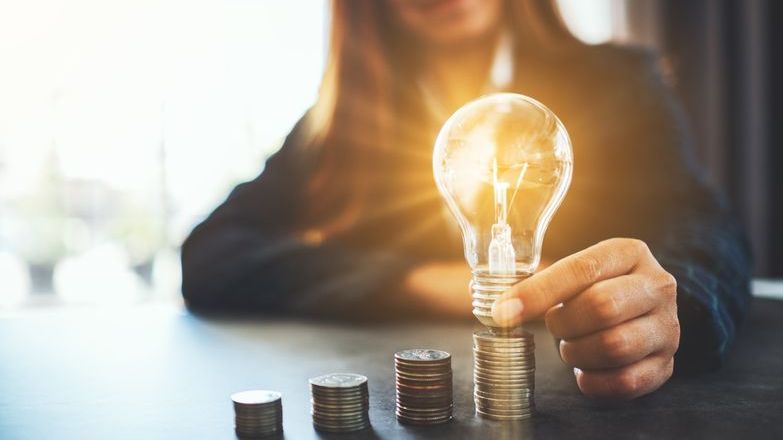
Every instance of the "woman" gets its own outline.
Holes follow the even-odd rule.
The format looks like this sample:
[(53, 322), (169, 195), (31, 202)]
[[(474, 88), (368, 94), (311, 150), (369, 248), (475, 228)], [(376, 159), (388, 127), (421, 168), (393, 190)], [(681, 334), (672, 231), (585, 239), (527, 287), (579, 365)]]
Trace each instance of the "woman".
[(194, 310), (235, 309), (361, 318), (418, 314), (469, 317), (471, 308), (467, 286), (470, 275), (462, 260), (461, 242), (432, 182), (431, 155), (433, 140), (444, 120), (460, 105), (488, 91), (504, 90), (527, 94), (544, 103), (560, 117), (572, 137), (576, 164), (571, 190), (546, 234), (544, 257), (553, 264), (514, 287), (493, 309), (495, 319), (509, 325), (542, 316), (560, 343), (561, 357), (573, 367), (579, 387), (586, 395), (631, 398), (654, 391), (671, 376), (676, 352), (678, 369), (715, 367), (721, 362), (748, 305), (749, 256), (744, 239), (719, 198), (708, 189), (694, 162), (684, 116), (656, 70), (654, 57), (639, 50), (584, 46), (566, 31), (551, 0), (395, 0), (354, 2), (333, 0), (329, 56), (318, 101), (300, 121), (257, 179), (238, 186), (224, 203), (192, 233), (183, 246), (183, 296)]

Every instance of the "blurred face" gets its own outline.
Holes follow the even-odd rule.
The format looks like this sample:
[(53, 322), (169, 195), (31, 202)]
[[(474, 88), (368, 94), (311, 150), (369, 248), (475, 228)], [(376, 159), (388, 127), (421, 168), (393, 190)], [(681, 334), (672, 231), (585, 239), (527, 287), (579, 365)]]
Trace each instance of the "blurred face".
[(493, 32), (500, 25), (503, 0), (389, 0), (389, 4), (402, 31), (410, 34), (425, 44), (435, 46), (452, 46), (473, 42)]

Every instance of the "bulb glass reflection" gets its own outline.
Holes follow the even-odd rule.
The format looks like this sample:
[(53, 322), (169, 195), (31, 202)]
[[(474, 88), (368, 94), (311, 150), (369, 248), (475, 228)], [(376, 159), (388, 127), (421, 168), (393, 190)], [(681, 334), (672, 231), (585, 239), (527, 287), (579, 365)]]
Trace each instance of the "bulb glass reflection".
[[(570, 140), (566, 130), (555, 114), (538, 101), (520, 94), (503, 93), (485, 96), (463, 106), (448, 119), (437, 137), (433, 157), (434, 174), (437, 185), (462, 230), (465, 256), (474, 274), (474, 306), (476, 298), (475, 285), (478, 279), (506, 279), (507, 284), (533, 273), (539, 264), (544, 235), (551, 219), (564, 197), (571, 181), (573, 158)], [(501, 286), (494, 290), (506, 289)]]

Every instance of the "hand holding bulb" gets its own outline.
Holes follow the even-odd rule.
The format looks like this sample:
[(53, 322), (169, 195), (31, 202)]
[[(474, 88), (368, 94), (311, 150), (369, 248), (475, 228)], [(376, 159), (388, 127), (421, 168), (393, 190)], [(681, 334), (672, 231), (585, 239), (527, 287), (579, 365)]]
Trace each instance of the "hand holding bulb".
[(493, 313), (495, 321), (510, 326), (544, 315), (551, 334), (561, 340), (559, 349), (562, 360), (573, 367), (578, 386), (584, 394), (597, 397), (632, 398), (654, 391), (669, 379), (673, 371), (674, 355), (678, 348), (680, 331), (677, 314), (675, 278), (661, 267), (645, 244), (640, 240), (617, 238), (604, 241), (561, 260), (511, 288), (494, 304)]

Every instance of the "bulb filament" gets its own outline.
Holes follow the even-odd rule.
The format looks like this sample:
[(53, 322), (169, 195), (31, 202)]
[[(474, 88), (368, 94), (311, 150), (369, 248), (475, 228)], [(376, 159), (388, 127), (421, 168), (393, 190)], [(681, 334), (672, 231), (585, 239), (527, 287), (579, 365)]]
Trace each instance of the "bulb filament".
[(506, 182), (498, 182), (497, 175), (497, 161), (495, 160), (493, 164), (493, 180), (495, 204), (495, 223), (491, 229), (492, 237), (489, 246), (488, 254), (489, 274), (515, 274), (515, 253), (511, 239), (511, 227), (507, 224), (508, 208), (508, 192), (509, 184)]

